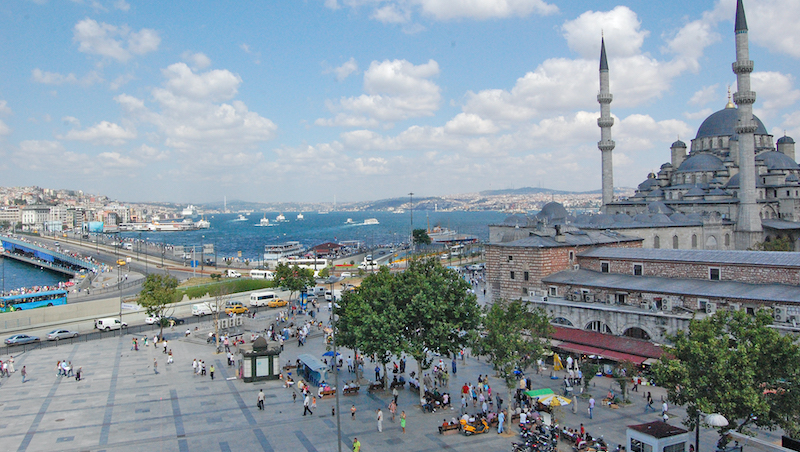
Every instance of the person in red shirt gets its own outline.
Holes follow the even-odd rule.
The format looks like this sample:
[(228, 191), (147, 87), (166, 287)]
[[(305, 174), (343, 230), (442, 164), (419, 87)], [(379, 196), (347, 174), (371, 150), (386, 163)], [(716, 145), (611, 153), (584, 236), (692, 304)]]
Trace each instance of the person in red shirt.
[(466, 394), (465, 395), (469, 393), (469, 388), (467, 384), (465, 383), (462, 387), (462, 394)]

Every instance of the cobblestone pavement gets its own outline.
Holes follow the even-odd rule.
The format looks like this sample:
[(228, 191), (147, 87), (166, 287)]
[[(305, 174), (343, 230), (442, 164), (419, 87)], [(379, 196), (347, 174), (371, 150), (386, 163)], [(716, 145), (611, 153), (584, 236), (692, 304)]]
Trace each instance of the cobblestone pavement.
[[(226, 365), (225, 354), (215, 354), (203, 338), (211, 324), (204, 323), (194, 337), (184, 338), (180, 330), (165, 334), (175, 357), (175, 363), (167, 365), (167, 356), (153, 346), (131, 351), (131, 335), (34, 350), (15, 356), (17, 373), (0, 381), (0, 429), (6, 451), (90, 450), (228, 451), (233, 450), (297, 451), (336, 451), (336, 418), (330, 414), (335, 399), (320, 400), (312, 416), (302, 416), (302, 397), (293, 403), (292, 392), (276, 381), (248, 384), (233, 378), (233, 368)], [(407, 389), (400, 391), (397, 422), (392, 422), (387, 408), (391, 393), (368, 393), (363, 386), (358, 396), (341, 396), (342, 450), (351, 450), (354, 436), (362, 442), (362, 451), (406, 450), (421, 451), (445, 449), (468, 451), (509, 451), (517, 435), (491, 433), (468, 437), (459, 434), (439, 435), (437, 429), (443, 418), (457, 417), (457, 410), (425, 414), (419, 409), (418, 396)], [(644, 414), (641, 394), (633, 393), (633, 405), (618, 409), (596, 408), (593, 419), (589, 421), (584, 401), (575, 415), (566, 406), (555, 413), (562, 424), (577, 427), (582, 421), (590, 433), (614, 444), (624, 442), (626, 425), (657, 420), (661, 412)], [(492, 372), (485, 362), (470, 357), (458, 363), (458, 374), (450, 380), (450, 391), (457, 394), (461, 384)], [(304, 348), (290, 341), (281, 356), (281, 363), (295, 359), (299, 353), (310, 353), (320, 357), (325, 350), (321, 335), (311, 336)], [(66, 360), (83, 369), (83, 380), (58, 376), (55, 367), (58, 360)], [(191, 365), (194, 357), (216, 367), (215, 379), (193, 375)], [(559, 391), (562, 380), (550, 379), (548, 374), (533, 377), (534, 388), (549, 387)], [(702, 431), (701, 451), (710, 451), (716, 438), (715, 431)], [(607, 391), (610, 380), (597, 377), (593, 391), (602, 395)], [(266, 395), (266, 409), (261, 411), (256, 408), (257, 393), (261, 388)], [(379, 407), (384, 410), (383, 433), (378, 433), (375, 412)], [(490, 385), (505, 398), (505, 388), (500, 380), (493, 378)], [(401, 433), (399, 417), (401, 409), (407, 413), (406, 434)], [(672, 423), (679, 424), (683, 411), (671, 407)], [(647, 388), (657, 401), (664, 392), (657, 388)], [(349, 409), (354, 403), (357, 408), (356, 420), (350, 420)], [(20, 371), (25, 365), (29, 380), (22, 384)], [(255, 327), (266, 327), (269, 315), (264, 315)], [(368, 361), (365, 372), (369, 377), (372, 372)], [(153, 371), (154, 358), (158, 364), (158, 374)], [(570, 450), (571, 446), (561, 442), (562, 450)], [(413, 370), (413, 361), (409, 361), (409, 371)], [(345, 370), (343, 377), (351, 379)]]

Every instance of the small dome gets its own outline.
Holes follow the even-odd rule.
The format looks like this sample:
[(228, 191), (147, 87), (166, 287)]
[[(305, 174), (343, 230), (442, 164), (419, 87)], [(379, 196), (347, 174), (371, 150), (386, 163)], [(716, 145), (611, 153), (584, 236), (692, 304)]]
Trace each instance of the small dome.
[(791, 137), (787, 136), (782, 136), (784, 137), (779, 138), (776, 143), (779, 144), (793, 144), (795, 143), (793, 139)]
[(529, 222), (528, 217), (524, 215), (518, 214), (513, 214), (503, 220), (503, 224), (508, 225), (512, 225), (527, 226)]
[(672, 168), (672, 164), (669, 162), (665, 162), (667, 163), (662, 164), (660, 168), (661, 169), (663, 170), (664, 169)]
[(713, 155), (705, 153), (695, 154), (684, 161), (677, 170), (678, 173), (687, 172), (709, 172), (723, 170), (725, 169), (723, 162), (717, 157)]
[(649, 198), (664, 198), (664, 194), (662, 190), (659, 188), (657, 188), (651, 192), (646, 196)]
[(264, 336), (259, 336), (253, 343), (253, 349), (264, 349), (268, 348), (268, 345), (266, 340)]
[(549, 202), (543, 206), (541, 211), (535, 216), (540, 219), (545, 219), (551, 222), (554, 220), (562, 220), (568, 218), (568, 213), (562, 204), (555, 202)]
[(634, 216), (633, 220), (640, 223), (649, 223), (650, 221), (650, 214), (641, 213)]
[(685, 143), (683, 141), (679, 140), (678, 140), (673, 143), (672, 142), (671, 148), (685, 148), (687, 147)]
[(676, 212), (670, 215), (670, 219), (675, 223), (682, 223), (686, 221), (686, 216), (680, 212)]
[(672, 220), (666, 215), (662, 213), (658, 213), (651, 216), (651, 222), (659, 224), (668, 224), (672, 223)]
[[(724, 136), (734, 136), (736, 127), (738, 120), (738, 109), (734, 108), (726, 108), (714, 113), (704, 120), (699, 128), (695, 139)], [(767, 130), (759, 118), (754, 115), (752, 115), (757, 127), (755, 135), (768, 135)]]
[(648, 211), (653, 214), (671, 214), (673, 211), (673, 209), (669, 207), (663, 202), (659, 201), (655, 201), (648, 204)]
[(684, 198), (689, 197), (701, 197), (705, 195), (705, 194), (704, 190), (696, 186), (687, 191), (683, 196)]
[(633, 219), (628, 215), (623, 213), (619, 213), (614, 215), (614, 218), (615, 222), (625, 224), (632, 223)]
[(762, 161), (765, 166), (770, 170), (795, 170), (800, 169), (800, 166), (791, 158), (782, 153), (775, 151), (769, 151), (767, 152), (763, 152), (755, 156), (756, 161)]
[(649, 178), (637, 186), (638, 190), (644, 192), (652, 190), (654, 188), (658, 187), (659, 185), (658, 181), (654, 178)]

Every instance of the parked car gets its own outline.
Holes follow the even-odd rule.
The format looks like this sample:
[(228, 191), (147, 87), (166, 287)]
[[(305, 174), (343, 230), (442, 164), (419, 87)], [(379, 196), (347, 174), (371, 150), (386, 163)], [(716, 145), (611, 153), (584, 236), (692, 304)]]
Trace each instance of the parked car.
[(173, 321), (175, 325), (181, 325), (185, 323), (185, 319), (180, 319), (173, 316), (162, 317), (162, 324), (166, 326), (169, 326)]
[(64, 329), (55, 329), (46, 335), (47, 340), (58, 340), (66, 338), (78, 338), (79, 333), (72, 331)]
[(244, 306), (241, 302), (229, 302), (225, 310), (226, 314), (242, 314), (248, 312), (248, 308)]
[(272, 299), (267, 302), (267, 306), (271, 308), (280, 307), (286, 306), (289, 303), (285, 300), (281, 299)]
[(156, 324), (159, 322), (160, 318), (159, 316), (150, 316), (145, 319), (145, 323), (148, 324), (153, 325), (151, 324)]
[(5, 340), (6, 345), (18, 345), (38, 342), (41, 340), (35, 336), (30, 336), (23, 334), (18, 334), (10, 337)]

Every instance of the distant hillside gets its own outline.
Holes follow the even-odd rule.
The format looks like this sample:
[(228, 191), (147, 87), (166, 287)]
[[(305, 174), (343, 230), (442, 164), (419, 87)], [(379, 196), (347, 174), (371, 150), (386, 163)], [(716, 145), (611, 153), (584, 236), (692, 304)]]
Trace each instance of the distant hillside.
[[(573, 191), (555, 190), (546, 188), (522, 187), (523, 188), (512, 189), (488, 190), (479, 192), (480, 195), (485, 196), (517, 195), (549, 194), (564, 195), (575, 194), (573, 195), (584, 194), (601, 194), (601, 189), (579, 192)], [(623, 193), (631, 191), (633, 189), (626, 187), (615, 187), (614, 191), (618, 193)]]

